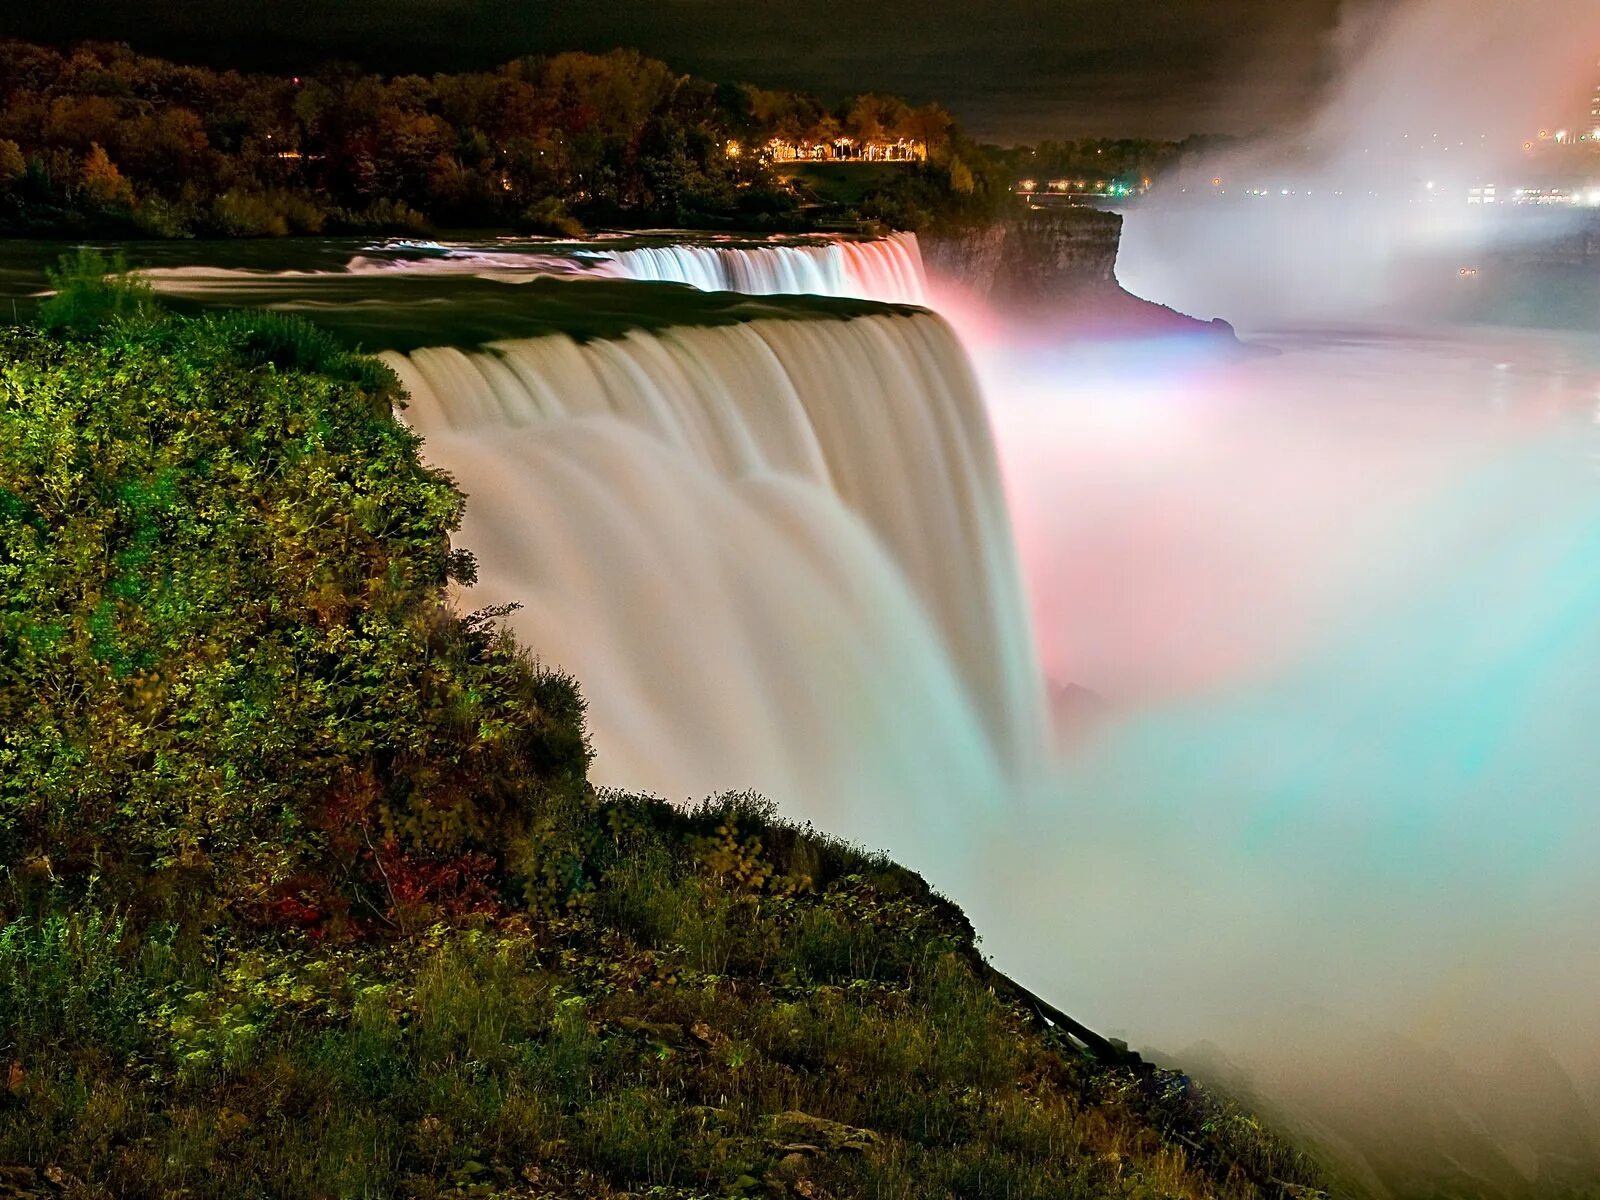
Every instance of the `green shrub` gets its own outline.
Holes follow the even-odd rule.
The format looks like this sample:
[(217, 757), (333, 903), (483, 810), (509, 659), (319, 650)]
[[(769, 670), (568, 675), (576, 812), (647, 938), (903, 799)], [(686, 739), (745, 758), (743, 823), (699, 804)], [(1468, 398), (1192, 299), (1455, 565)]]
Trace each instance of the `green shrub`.
[(133, 221), (136, 228), (145, 235), (156, 238), (177, 239), (192, 237), (197, 220), (196, 214), (190, 206), (170, 201), (154, 194), (140, 197), (133, 210)]
[[(549, 812), (577, 815), (588, 761), (580, 702), (569, 680), (534, 668), (506, 636), (454, 616), (442, 604), (446, 582), (471, 573), (472, 561), (449, 546), (463, 500), (448, 479), (417, 460), (417, 438), (392, 417), (393, 379), (294, 320), (252, 315), (170, 325), (70, 347), (24, 331), (0, 336), (0, 593), (6, 597), (0, 648), (0, 863), (45, 860), (69, 889), (97, 873), (108, 899), (201, 922), (224, 908), (259, 921), (331, 930), (388, 929), (438, 913), (489, 909), (537, 875), (536, 847), (562, 838), (541, 825)], [(19, 901), (38, 889), (14, 872), (6, 887)]]
[(212, 204), (210, 216), (212, 225), (219, 234), (226, 237), (283, 237), (290, 232), (287, 217), (265, 195), (238, 191), (228, 191), (216, 197)]
[(211, 205), (210, 220), (215, 232), (226, 237), (281, 237), (291, 235), (314, 235), (323, 232), (326, 216), (322, 208), (306, 197), (282, 190), (252, 192), (233, 189), (218, 195)]
[(419, 235), (428, 233), (432, 227), (426, 216), (403, 201), (384, 197), (376, 201), (365, 209), (348, 215), (344, 222), (353, 229), (376, 234), (405, 235)]
[(155, 319), (159, 311), (149, 284), (129, 270), (125, 256), (120, 252), (109, 258), (93, 247), (81, 247), (72, 254), (63, 256), (57, 267), (46, 270), (53, 294), (39, 306), (37, 321), (44, 329), (81, 337), (90, 336), (111, 329), (146, 325)]
[(392, 372), (374, 357), (351, 352), (330, 333), (300, 316), (261, 310), (229, 312), (205, 319), (204, 333), (215, 338), (225, 352), (247, 363), (272, 366), (281, 372), (315, 374), (357, 385), (384, 405), (398, 396), (398, 381)]
[[(48, 1048), (98, 1043), (127, 1054), (141, 1038), (139, 1020), (149, 1001), (149, 985), (120, 952), (128, 931), (124, 919), (98, 908), (68, 914), (51, 913), (37, 920), (21, 919), (0, 928), (0, 1051), (39, 1053)], [(149, 944), (154, 948), (162, 945), (158, 937)]]
[(587, 235), (582, 223), (570, 213), (561, 198), (550, 196), (537, 201), (524, 210), (518, 219), (517, 226), (520, 231), (527, 233), (569, 239), (579, 239)]

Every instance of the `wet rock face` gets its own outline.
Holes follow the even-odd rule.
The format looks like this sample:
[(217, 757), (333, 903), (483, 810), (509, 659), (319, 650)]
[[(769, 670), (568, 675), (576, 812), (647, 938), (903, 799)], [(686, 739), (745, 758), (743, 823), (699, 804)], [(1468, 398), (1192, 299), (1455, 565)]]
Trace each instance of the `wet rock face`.
[(984, 227), (946, 234), (926, 235), (921, 239), (924, 258), (931, 271), (958, 280), (978, 294), (999, 303), (1026, 303), (1072, 296), (1115, 285), (1115, 267), (1122, 226), (1122, 217), (1086, 207), (1022, 211)]
[(1151, 337), (1187, 337), (1209, 342), (1231, 353), (1241, 349), (1231, 327), (1222, 320), (1202, 321), (1126, 292), (1117, 281), (1115, 271), (1123, 224), (1121, 215), (1083, 207), (1050, 209), (1020, 209), (995, 222), (974, 229), (920, 235), (919, 242), (932, 283), (947, 282), (982, 301), (1017, 326), (1062, 342)]
[(957, 281), (977, 294), (986, 297), (993, 294), (1008, 239), (1009, 227), (1007, 223), (996, 222), (991, 224), (945, 233), (923, 233), (919, 238), (925, 266), (931, 274)]

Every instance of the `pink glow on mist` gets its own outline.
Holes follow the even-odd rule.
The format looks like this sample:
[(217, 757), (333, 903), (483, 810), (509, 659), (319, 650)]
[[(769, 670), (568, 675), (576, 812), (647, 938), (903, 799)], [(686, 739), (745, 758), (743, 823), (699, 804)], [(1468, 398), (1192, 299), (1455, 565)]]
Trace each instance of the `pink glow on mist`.
[[(1491, 360), (1465, 340), (1425, 341), (1429, 375), (1387, 376), (1384, 344), (1356, 334), (1308, 349), (1291, 344), (1284, 358), (1224, 359), (1180, 340), (1137, 342), (1118, 347), (1064, 347), (1001, 323), (985, 305), (940, 282), (930, 292), (974, 356), (988, 399), (1045, 679), (1054, 688), (1083, 685), (1123, 705), (1163, 702), (1236, 688), (1274, 673), (1366, 602), (1368, 560), (1384, 548), (1392, 515), (1422, 503), (1444, 483), (1526, 437), (1535, 436), (1586, 400), (1582, 378)], [(1549, 350), (1536, 335), (1526, 336), (1529, 363)], [(1515, 391), (1516, 404), (1499, 403), (1501, 390)]]

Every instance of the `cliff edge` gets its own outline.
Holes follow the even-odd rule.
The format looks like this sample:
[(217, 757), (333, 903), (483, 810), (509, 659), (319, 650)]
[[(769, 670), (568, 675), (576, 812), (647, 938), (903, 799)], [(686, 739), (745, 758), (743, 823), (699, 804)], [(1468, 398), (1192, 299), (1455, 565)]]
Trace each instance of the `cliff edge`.
[(1127, 292), (1116, 280), (1116, 266), (1123, 228), (1123, 216), (1090, 207), (1025, 208), (987, 225), (921, 235), (920, 242), (929, 277), (984, 302), (1009, 318), (1072, 340), (1145, 337), (1199, 336), (1238, 344), (1231, 326), (1223, 320), (1202, 321)]

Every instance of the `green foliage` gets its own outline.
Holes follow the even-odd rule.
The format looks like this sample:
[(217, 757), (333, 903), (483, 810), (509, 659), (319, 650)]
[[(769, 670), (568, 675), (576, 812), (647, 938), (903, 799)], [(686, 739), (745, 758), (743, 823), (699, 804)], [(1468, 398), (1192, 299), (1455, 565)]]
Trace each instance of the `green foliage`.
[(340, 222), (349, 228), (374, 233), (404, 235), (424, 234), (430, 231), (430, 223), (425, 215), (402, 200), (385, 197), (376, 200), (362, 211), (343, 215)]
[[(9, 1120), (0, 1121), (0, 1162), (49, 1162), (116, 1195), (460, 1195), (552, 1197), (770, 1195), (1134, 1198), (1281, 1195), (1277, 1181), (1315, 1187), (1316, 1170), (1249, 1120), (1174, 1076), (1147, 1069), (1098, 1067), (1063, 1049), (982, 971), (964, 920), (914, 876), (838, 843), (776, 821), (746, 797), (731, 797), (686, 814), (653, 800), (607, 796), (584, 856), (595, 877), (590, 901), (559, 911), (432, 925), (379, 945), (250, 938), (223, 929), (185, 942), (159, 933), (145, 946), (115, 918), (96, 927), (11, 925), (0, 943), (0, 1051), (13, 1056)], [(732, 951), (708, 962), (708, 944)]]
[(81, 247), (73, 254), (64, 256), (57, 267), (46, 271), (53, 294), (38, 308), (37, 322), (45, 329), (81, 337), (94, 335), (109, 329), (128, 329), (151, 323), (159, 313), (149, 284), (129, 271), (125, 256), (120, 252), (109, 259), (93, 247)]
[(587, 761), (579, 702), (569, 681), (531, 667), (505, 636), (450, 616), (441, 600), (448, 579), (471, 574), (471, 560), (449, 547), (462, 499), (449, 480), (418, 462), (416, 438), (390, 415), (394, 378), (301, 322), (265, 314), (135, 327), (119, 320), (100, 341), (64, 345), (21, 331), (0, 339), (0, 595), (0, 861), (13, 866), (3, 887), (20, 903), (40, 889), (16, 864), (37, 861), (71, 887), (96, 874), (107, 898), (200, 921), (221, 909), (328, 930), (399, 923), (439, 908), (492, 906), (503, 882), (533, 870), (507, 849), (532, 844), (543, 806), (583, 792)]
[(132, 213), (134, 227), (141, 233), (150, 237), (168, 239), (178, 239), (192, 237), (199, 222), (194, 206), (168, 200), (158, 195), (147, 195), (139, 200)]
[[(1000, 204), (1009, 202), (1009, 190), (991, 170), (977, 171), (965, 160), (957, 157), (948, 168), (931, 166), (899, 171), (862, 199), (857, 209), (862, 216), (893, 228), (922, 231), (986, 221)], [(973, 163), (979, 161), (975, 152), (969, 148)]]
[(326, 219), (324, 211), (310, 199), (282, 190), (254, 192), (231, 189), (217, 196), (211, 206), (210, 219), (213, 230), (224, 237), (280, 237), (295, 234), (311, 235), (321, 233)]
[[(38, 920), (19, 919), (0, 929), (0, 1031), (4, 1031), (3, 1048), (15, 1053), (26, 1047), (34, 1054), (67, 1040), (91, 1042), (117, 1052), (128, 1053), (139, 1033), (139, 1019), (155, 994), (143, 971), (130, 971), (122, 947), (128, 933), (125, 920), (98, 907), (68, 914), (52, 913)], [(160, 931), (152, 931), (146, 955), (163, 949)]]
[(520, 216), (517, 223), (520, 232), (570, 239), (582, 238), (586, 232), (581, 222), (571, 215), (566, 206), (558, 197), (544, 197), (528, 207)]
[(136, 232), (155, 237), (272, 237), (333, 231), (416, 234), (431, 227), (519, 227), (544, 236), (578, 237), (583, 222), (777, 230), (857, 218), (852, 207), (801, 210), (799, 194), (765, 160), (769, 140), (832, 144), (846, 135), (923, 147), (958, 215), (970, 207), (946, 185), (963, 177), (944, 168), (958, 147), (969, 168), (978, 160), (938, 104), (915, 107), (888, 95), (855, 96), (832, 110), (814, 97), (743, 86), (717, 86), (629, 50), (520, 59), (489, 73), (382, 78), (335, 67), (303, 80), (207, 70), (139, 56), (119, 45), (86, 45), (68, 53), (0, 40), (0, 225), (17, 232)]
[(225, 312), (213, 318), (202, 328), (206, 341), (250, 365), (269, 365), (281, 372), (318, 375), (355, 385), (372, 398), (379, 412), (387, 414), (400, 386), (392, 371), (373, 358), (348, 351), (335, 336), (301, 316), (262, 310)]

